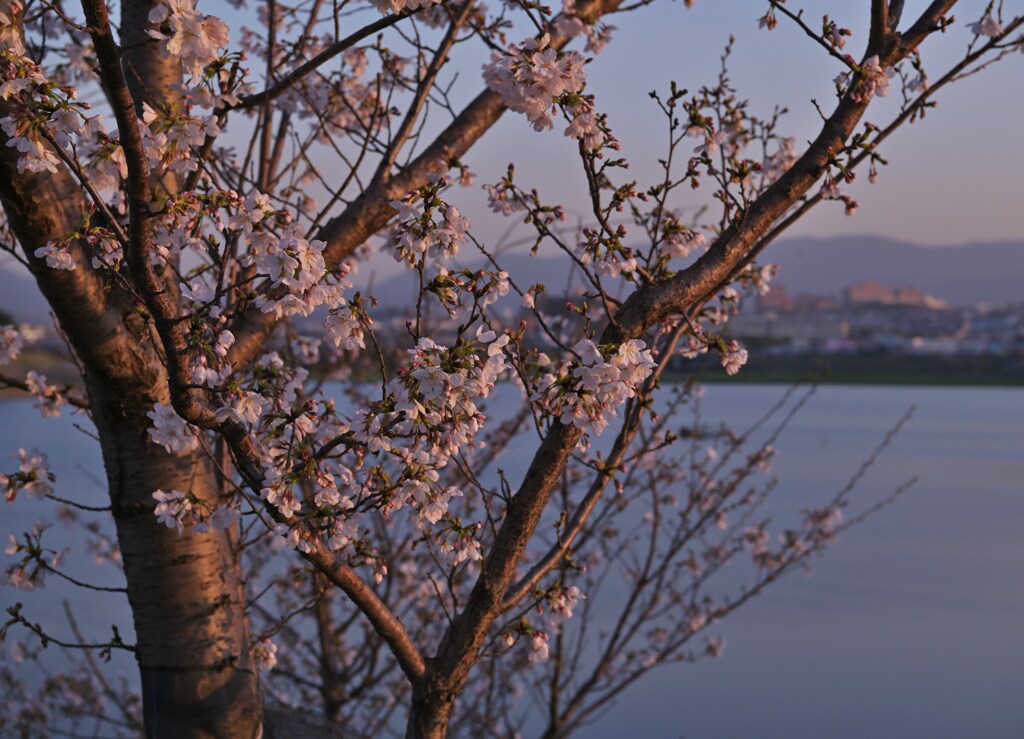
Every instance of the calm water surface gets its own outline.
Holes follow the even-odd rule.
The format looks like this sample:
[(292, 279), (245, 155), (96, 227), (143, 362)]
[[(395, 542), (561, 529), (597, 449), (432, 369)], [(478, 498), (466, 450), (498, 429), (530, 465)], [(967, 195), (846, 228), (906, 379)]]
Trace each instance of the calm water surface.
[[(894, 505), (842, 537), (807, 577), (794, 574), (720, 625), (728, 643), (722, 659), (653, 672), (580, 736), (715, 739), (722, 737), (811, 738), (834, 737), (1022, 737), (1024, 725), (1024, 389), (829, 387), (818, 390), (779, 443), (777, 501), (795, 509), (827, 499), (844, 483), (909, 405), (917, 405), (916, 415), (858, 487), (860, 494), (877, 498), (914, 475), (920, 482)], [(73, 419), (43, 421), (27, 401), (0, 404), (0, 455), (34, 445), (50, 454), (61, 495), (102, 504), (101, 467), (95, 442), (72, 427)], [(761, 415), (784, 391), (778, 386), (711, 386), (702, 402), (707, 422), (725, 420), (740, 427)], [(59, 602), (66, 595), (52, 580), (46, 589), (35, 595), (0, 587), (0, 605), (24, 601), (31, 617), (66, 635)], [(96, 639), (108, 634), (111, 622), (130, 635), (130, 616), (122, 599), (108, 596), (79, 611), (80, 620)], [(2, 511), (0, 534), (22, 530), (47, 508), (22, 500)], [(68, 564), (68, 573), (115, 585), (118, 578), (79, 559)], [(50, 535), (67, 538), (59, 526)]]

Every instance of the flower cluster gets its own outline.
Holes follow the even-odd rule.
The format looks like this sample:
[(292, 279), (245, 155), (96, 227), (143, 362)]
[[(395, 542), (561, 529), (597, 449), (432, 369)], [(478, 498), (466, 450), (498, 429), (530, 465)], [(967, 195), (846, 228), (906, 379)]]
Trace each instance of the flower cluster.
[(612, 135), (607, 123), (607, 116), (596, 112), (593, 101), (593, 95), (573, 95), (571, 99), (563, 104), (563, 109), (570, 121), (564, 132), (567, 137), (579, 139), (584, 149), (591, 152), (597, 152), (606, 147), (615, 150), (619, 149), (619, 141)]
[(854, 34), (851, 29), (841, 27), (834, 21), (830, 20), (829, 15), (824, 15), (822, 23), (822, 37), (837, 50), (842, 51), (846, 44), (846, 39)]
[(449, 565), (454, 567), (466, 562), (476, 562), (482, 560), (483, 556), (481, 544), (477, 537), (482, 524), (478, 523), (468, 527), (462, 527), (456, 519), (449, 517), (448, 526), (437, 534), (438, 546), (441, 552), (445, 554)]
[(444, 267), (439, 267), (437, 275), (425, 287), (425, 291), (435, 295), (452, 318), (457, 317), (461, 311), (469, 306), (468, 301), (472, 300), (472, 306), (487, 307), (509, 292), (508, 272), (483, 270), (475, 271), (467, 269), (450, 272)]
[(526, 210), (527, 205), (522, 199), (510, 181), (503, 180), (496, 185), (484, 184), (484, 188), (487, 194), (488, 204), (492, 212), (507, 216)]
[(583, 57), (577, 52), (559, 52), (550, 47), (550, 36), (546, 34), (539, 39), (529, 39), (505, 54), (493, 53), (491, 62), (484, 67), (484, 79), (489, 88), (500, 95), (504, 104), (512, 110), (525, 114), (537, 131), (549, 130), (553, 125), (552, 111), (556, 105), (581, 92), (586, 82)]
[[(8, 114), (0, 119), (0, 127), (8, 139), (6, 145), (19, 151), (18, 172), (56, 172), (61, 162), (53, 146), (66, 146), (71, 142), (88, 137), (87, 123), (97, 126), (101, 117), (87, 118), (83, 112), (89, 105), (76, 101), (77, 91), (73, 86), (60, 85), (50, 80), (36, 63), (24, 55), (24, 47), (19, 43), (12, 45), (0, 30), (0, 100), (17, 102), (21, 105), (5, 106)], [(17, 33), (18, 24), (7, 26), (7, 22), (0, 20), (0, 28), (11, 27)], [(0, 5), (0, 19), (8, 16)]]
[[(346, 279), (349, 268), (343, 265), (330, 273), (326, 268), (323, 241), (308, 239), (290, 211), (274, 209), (269, 198), (256, 190), (243, 197), (233, 190), (212, 190), (207, 192), (187, 191), (166, 204), (154, 228), (155, 256), (167, 260), (188, 250), (206, 252), (209, 243), (221, 240), (222, 235), (236, 239), (245, 248), (239, 260), (240, 266), (253, 268), (249, 279), (267, 278), (269, 289), (261, 290), (254, 303), (261, 311), (278, 316), (308, 315), (321, 306), (332, 308), (344, 305), (343, 292), (352, 286)], [(220, 327), (226, 288), (213, 282), (215, 273), (207, 269), (205, 274), (186, 280), (182, 286), (182, 294), (196, 318), (212, 319), (203, 342), (221, 356), (234, 339)]]
[(657, 365), (643, 341), (631, 339), (620, 346), (606, 359), (600, 348), (587, 338), (577, 343), (572, 349), (581, 359), (571, 365), (554, 368), (542, 377), (537, 390), (530, 399), (561, 419), (562, 424), (570, 424), (600, 434), (617, 414), (617, 410), (626, 400), (635, 396), (636, 387), (648, 377)]
[(57, 417), (61, 416), (61, 409), (66, 403), (66, 399), (57, 386), (48, 384), (46, 376), (34, 371), (30, 371), (26, 374), (25, 381), (28, 390), (35, 398), (35, 407), (39, 409), (42, 415), (47, 418)]
[(35, 449), (27, 450), (20, 448), (14, 458), (20, 463), (17, 471), (10, 474), (0, 473), (0, 488), (3, 488), (6, 502), (10, 503), (14, 501), (18, 492), (22, 490), (31, 497), (42, 498), (54, 493), (51, 483), (55, 481), (55, 477), (49, 468), (48, 455)]
[(156, 403), (151, 411), (147, 412), (147, 416), (152, 420), (153, 424), (148, 432), (153, 442), (161, 445), (170, 453), (186, 453), (199, 447), (198, 429), (180, 417), (169, 404)]
[(263, 639), (253, 645), (251, 652), (255, 664), (258, 670), (263, 671), (268, 671), (274, 668), (277, 663), (277, 655), (278, 647), (269, 639)]
[[(327, 126), (317, 129), (317, 139), (325, 144), (339, 132), (358, 135), (370, 119), (378, 118), (382, 125), (386, 125), (394, 109), (383, 103), (392, 88), (407, 84), (403, 71), (409, 61), (385, 49), (381, 49), (381, 65), (383, 74), (373, 75), (367, 47), (353, 47), (340, 54), (336, 71), (328, 72), (326, 67), (321, 68), (322, 76), (300, 82), (280, 97), (275, 105), (303, 120), (320, 120)], [(320, 36), (306, 51), (308, 59), (327, 49), (330, 36)], [(264, 54), (263, 39), (253, 38), (252, 54)]]
[(774, 182), (794, 165), (799, 157), (795, 147), (795, 139), (791, 137), (781, 138), (778, 149), (772, 154), (767, 156), (762, 167), (762, 174), (763, 180), (766, 185)]
[[(18, 25), (15, 21), (16, 17), (21, 14), (24, 6), (20, 0), (0, 0), (0, 52), (6, 51), (17, 56), (25, 55), (25, 49), (21, 33)], [(6, 99), (2, 86), (0, 86), (0, 99)]]
[(213, 509), (204, 501), (189, 493), (178, 490), (165, 491), (157, 490), (151, 495), (157, 504), (154, 511), (159, 522), (170, 528), (176, 528), (180, 535), (188, 525), (194, 533), (200, 534), (215, 530), (228, 530), (240, 520), (240, 512), (230, 505), (224, 505)]
[(185, 69), (196, 78), (202, 76), (204, 67), (219, 59), (219, 49), (227, 46), (229, 39), (229, 30), (227, 25), (217, 17), (201, 14), (196, 8), (196, 0), (164, 0), (150, 11), (149, 21), (160, 29), (146, 31), (151, 37), (162, 42), (161, 48), (165, 54), (180, 59)]
[(143, 138), (143, 147), (152, 168), (167, 168), (179, 174), (197, 171), (200, 162), (193, 153), (206, 142), (207, 137), (215, 137), (221, 133), (214, 114), (194, 115), (188, 101), (181, 101), (157, 110), (144, 103), (143, 122), (147, 125), (139, 128)]
[(614, 279), (624, 273), (631, 273), (637, 269), (638, 264), (631, 248), (622, 246), (620, 241), (626, 234), (626, 228), (620, 224), (613, 236), (605, 236), (600, 230), (586, 227), (583, 231), (584, 241), (578, 243), (574, 251), (576, 257), (584, 265), (593, 264), (598, 277)]
[(542, 631), (534, 631), (531, 637), (529, 659), (530, 662), (543, 662), (548, 660), (549, 656), (549, 652), (548, 635)]
[(550, 610), (549, 623), (552, 628), (556, 628), (564, 622), (572, 618), (573, 612), (577, 605), (587, 598), (576, 585), (567, 587), (560, 586), (550, 589), (546, 594), (545, 599)]
[(691, 229), (684, 225), (675, 214), (670, 212), (665, 214), (662, 220), (662, 230), (663, 240), (660, 247), (661, 253), (666, 259), (679, 258), (686, 258), (696, 251), (706, 247), (707, 241), (703, 233)]
[(408, 507), (414, 524), (422, 528), (443, 524), (435, 534), (439, 547), (452, 564), (479, 559), (479, 547), (474, 538), (477, 526), (464, 526), (448, 512), (451, 501), (463, 495), (457, 487), (442, 484), (440, 472), (454, 455), (475, 446), (475, 437), (486, 419), (477, 406), (480, 399), (489, 396), (498, 378), (507, 368), (504, 351), (510, 337), (481, 329), (472, 340), (464, 340), (451, 349), (424, 338), (410, 352), (410, 361), (387, 386), (388, 394), (383, 401), (372, 403), (353, 426), (353, 437), (369, 454), (381, 457), (381, 463), (367, 481), (374, 488), (380, 488), (379, 505), (387, 515)]
[(981, 35), (992, 38), (1002, 35), (1004, 30), (1001, 24), (987, 11), (978, 21), (968, 24), (969, 30), (975, 35)]
[(226, 319), (216, 306), (206, 311), (206, 300), (210, 299), (212, 291), (207, 290), (205, 285), (196, 280), (188, 284), (181, 284), (182, 296), (185, 301), (191, 301), (198, 309), (191, 317), (189, 322), (188, 343), (192, 352), (189, 362), (190, 379), (194, 384), (215, 389), (231, 375), (232, 367), (224, 361), (230, 348), (234, 344), (235, 338), (232, 332), (223, 327)]
[(748, 358), (748, 354), (747, 350), (741, 348), (737, 341), (733, 340), (724, 346), (720, 353), (720, 361), (727, 374), (731, 376), (737, 374), (742, 367), (747, 363)]
[[(352, 471), (338, 461), (328, 464), (317, 460), (316, 449), (321, 444), (349, 433), (348, 427), (336, 419), (331, 406), (327, 404), (319, 414), (314, 404), (310, 403), (290, 418), (268, 417), (260, 430), (259, 437), (263, 443), (263, 483), (260, 494), (266, 501), (275, 507), (283, 518), (290, 519), (303, 510), (302, 497), (296, 494), (301, 490), (310, 509), (328, 510), (335, 516), (343, 516), (354, 507), (352, 500), (340, 492), (339, 484), (344, 488), (351, 487), (354, 480)], [(331, 548), (342, 548), (358, 533), (356, 528), (344, 528), (344, 519), (336, 518), (333, 522), (325, 519), (324, 523), (331, 529)], [(301, 532), (284, 531), (285, 535), (298, 536)], [(293, 548), (301, 542), (289, 541)]]
[(38, 519), (30, 531), (25, 532), (23, 542), (19, 542), (14, 535), (9, 535), (9, 544), (4, 550), (6, 555), (11, 556), (21, 555), (20, 561), (8, 567), (5, 572), (5, 579), (9, 584), (22, 590), (28, 591), (44, 587), (46, 574), (57, 570), (69, 550), (65, 548), (60, 550), (45, 548), (42, 543), (42, 535), (51, 525), (44, 519)]
[(0, 365), (7, 364), (17, 359), (26, 340), (23, 332), (16, 326), (12, 324), (2, 324), (0, 327)]
[[(497, 336), (494, 332), (480, 329), (474, 339), (449, 349), (427, 338), (420, 339), (415, 349), (409, 350), (410, 362), (388, 386), (391, 412), (386, 416), (392, 437), (385, 443), (389, 449), (409, 458), (423, 454), (438, 468), (446, 465), (448, 460), (464, 446), (471, 444), (484, 419), (476, 405), (476, 400), (490, 395), (495, 383), (507, 367), (503, 351), (509, 340), (508, 335)], [(380, 414), (366, 415), (367, 422), (383, 420)]]
[(342, 273), (336, 274), (334, 280), (324, 280), (328, 276), (323, 255), (326, 244), (322, 241), (305, 239), (297, 224), (286, 230), (280, 237), (264, 231), (254, 233), (251, 240), (252, 251), (246, 261), (255, 265), (258, 272), (269, 276), (272, 284), (285, 290), (285, 294), (275, 298), (262, 294), (256, 299), (256, 305), (264, 312), (280, 316), (297, 315), (307, 316), (320, 305), (336, 306), (341, 302), (343, 291), (351, 286)]
[[(852, 89), (851, 95), (855, 101), (862, 102), (869, 100), (872, 96), (885, 97), (889, 92), (891, 80), (896, 74), (892, 67), (882, 67), (878, 55), (873, 55), (865, 60), (859, 69), (859, 77)], [(838, 91), (845, 92), (849, 87), (851, 76), (849, 72), (843, 72), (834, 79)]]
[(325, 338), (342, 351), (356, 351), (365, 347), (364, 336), (364, 325), (372, 325), (369, 316), (358, 305), (346, 303), (331, 310), (324, 321), (324, 328)]
[(751, 262), (740, 274), (737, 279), (737, 282), (744, 286), (749, 293), (762, 296), (767, 295), (771, 289), (771, 281), (775, 278), (778, 273), (778, 265), (771, 264), (765, 265), (757, 265)]
[(563, 0), (563, 12), (554, 20), (554, 28), (560, 34), (569, 38), (574, 38), (580, 35), (586, 35), (587, 39), (585, 51), (596, 54), (601, 52), (606, 45), (611, 41), (611, 36), (616, 27), (604, 23), (600, 20), (593, 21), (580, 16), (578, 13), (576, 0)]
[(398, 212), (398, 220), (393, 230), (392, 243), (395, 248), (395, 261), (403, 261), (408, 267), (416, 267), (425, 256), (431, 259), (447, 259), (456, 255), (472, 224), (455, 207), (441, 200), (439, 193), (448, 183), (442, 178), (435, 182), (409, 194), (402, 200), (393, 201), (390, 206)]

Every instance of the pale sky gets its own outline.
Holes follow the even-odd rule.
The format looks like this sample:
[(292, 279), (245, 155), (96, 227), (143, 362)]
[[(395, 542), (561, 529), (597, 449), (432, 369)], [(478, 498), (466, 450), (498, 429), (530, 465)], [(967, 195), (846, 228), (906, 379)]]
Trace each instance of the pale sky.
[[(848, 191), (862, 205), (855, 217), (844, 216), (842, 205), (825, 203), (791, 231), (792, 235), (827, 236), (848, 233), (871, 233), (932, 245), (1009, 239), (1024, 240), (1024, 197), (1019, 178), (1024, 166), (1024, 54), (1015, 53), (995, 67), (940, 91), (939, 104), (924, 120), (900, 131), (880, 149), (891, 165), (882, 169), (877, 185), (868, 185), (866, 169)], [(588, 66), (588, 90), (596, 94), (599, 109), (609, 112), (612, 126), (632, 164), (632, 176), (642, 180), (664, 150), (665, 121), (648, 96), (650, 89), (667, 90), (670, 79), (691, 90), (715, 81), (721, 51), (731, 33), (737, 37), (731, 65), (734, 87), (751, 101), (753, 111), (767, 116), (776, 103), (791, 109), (780, 130), (803, 144), (814, 135), (819, 119), (810, 102), (815, 97), (827, 113), (835, 103), (833, 79), (842, 69), (811, 40), (782, 16), (774, 32), (759, 30), (756, 21), (768, 4), (762, 0), (698, 0), (690, 11), (679, 2), (666, 2), (613, 18), (618, 29), (611, 44)], [(561, 136), (561, 126), (544, 134), (533, 133), (524, 117), (506, 113), (500, 125), (466, 157), (483, 182), (494, 182), (513, 159), (524, 183), (531, 182), (556, 199), (581, 190), (573, 144)], [(972, 39), (966, 23), (979, 19), (986, 3), (967, 1), (957, 7), (957, 22), (945, 35), (933, 37), (921, 49), (930, 78), (937, 79)], [(816, 26), (826, 10), (841, 25), (855, 30), (845, 50), (859, 58), (866, 40), (868, 2), (806, 0), (788, 3), (795, 11), (805, 7), (808, 24)], [(882, 124), (894, 110), (900, 96), (895, 84), (888, 100), (877, 100), (866, 119)], [(904, 15), (904, 24), (928, 2), (909, 0)]]

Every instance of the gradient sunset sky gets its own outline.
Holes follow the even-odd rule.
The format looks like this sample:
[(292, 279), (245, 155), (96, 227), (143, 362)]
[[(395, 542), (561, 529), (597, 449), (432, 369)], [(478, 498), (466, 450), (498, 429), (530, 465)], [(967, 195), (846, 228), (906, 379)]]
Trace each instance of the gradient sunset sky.
[[(875, 185), (868, 185), (866, 168), (847, 190), (862, 205), (855, 217), (845, 217), (841, 204), (823, 203), (789, 234), (827, 236), (848, 233), (874, 233), (930, 246), (994, 240), (1024, 240), (1024, 53), (1015, 53), (997, 65), (938, 93), (939, 104), (924, 120), (901, 130), (879, 150), (890, 162)], [(819, 118), (810, 101), (815, 98), (827, 114), (835, 104), (833, 78), (843, 69), (789, 20), (781, 17), (775, 31), (759, 30), (757, 20), (769, 5), (762, 0), (700, 0), (688, 11), (681, 2), (665, 2), (614, 18), (614, 40), (588, 67), (588, 90), (596, 94), (599, 109), (606, 111), (632, 165), (632, 175), (643, 183), (656, 173), (653, 165), (666, 148), (664, 119), (648, 96), (650, 89), (667, 90), (671, 79), (692, 91), (716, 79), (721, 51), (732, 33), (737, 37), (730, 67), (739, 95), (750, 98), (753, 112), (767, 116), (777, 103), (791, 109), (780, 130), (796, 138), (799, 150), (816, 133)], [(509, 161), (517, 161), (517, 180), (536, 186), (553, 201), (583, 203), (565, 194), (581, 195), (583, 185), (571, 143), (560, 134), (564, 125), (544, 134), (533, 133), (524, 117), (506, 113), (502, 121), (466, 158), (481, 182), (495, 182)], [(929, 78), (936, 79), (963, 54), (972, 37), (967, 25), (981, 17), (986, 3), (971, 1), (956, 6), (956, 22), (945, 34), (932, 37), (921, 48)], [(826, 10), (837, 23), (854, 31), (845, 50), (859, 58), (866, 43), (869, 1), (822, 2), (806, 0), (787, 4), (795, 11), (803, 8), (809, 26), (818, 27)], [(882, 125), (894, 114), (901, 98), (896, 83), (886, 100), (876, 100), (865, 119)], [(908, 0), (901, 28), (927, 6), (926, 0)], [(1008, 11), (1021, 11), (1022, 2), (1006, 2)], [(468, 79), (478, 71), (466, 69)]]

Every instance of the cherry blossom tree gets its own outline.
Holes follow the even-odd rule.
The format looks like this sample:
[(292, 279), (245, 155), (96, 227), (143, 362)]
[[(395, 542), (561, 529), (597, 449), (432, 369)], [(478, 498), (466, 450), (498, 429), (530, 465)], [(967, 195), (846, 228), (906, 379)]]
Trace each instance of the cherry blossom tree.
[[(784, 135), (780, 111), (759, 118), (733, 87), (725, 54), (702, 88), (653, 91), (651, 111), (663, 117), (668, 141), (655, 182), (630, 181), (614, 132), (615, 118), (587, 88), (588, 59), (611, 41), (616, 14), (645, 11), (646, 1), (568, 0), (559, 9), (513, 0), (491, 7), (477, 2), (272, 0), (199, 10), (194, 0), (121, 0), (118, 19), (104, 0), (82, 0), (80, 8), (49, 0), (0, 0), (0, 245), (28, 268), (46, 298), (82, 382), (59, 388), (38, 371), (4, 371), (2, 383), (34, 395), (43, 414), (88, 413), (102, 451), (110, 506), (96, 511), (63, 496), (44, 450), (21, 449), (0, 473), (8, 505), (30, 496), (49, 500), (87, 529), (90, 549), (123, 570), (135, 641), (77, 633), (73, 644), (44, 633), (20, 605), (9, 609), (2, 633), (32, 658), (47, 644), (86, 648), (73, 668), (36, 695), (5, 671), (5, 684), (21, 705), (0, 719), (25, 734), (92, 720), (129, 735), (217, 737), (291, 736), (302, 723), (287, 706), (317, 706), (329, 724), (374, 737), (404, 727), (409, 737), (512, 735), (529, 724), (550, 737), (567, 736), (651, 668), (719, 653), (713, 626), (886, 501), (846, 511), (851, 487), (771, 531), (761, 508), (771, 488), (772, 441), (802, 401), (795, 396), (763, 422), (768, 440), (682, 421), (700, 400), (693, 378), (658, 387), (680, 358), (707, 355), (735, 375), (748, 359), (726, 325), (748, 293), (767, 291), (774, 268), (758, 261), (768, 244), (823, 200), (857, 210), (848, 185), (865, 168), (874, 180), (888, 136), (924, 115), (942, 88), (1022, 49), (1022, 17), (1006, 15), (1001, 2), (969, 7), (975, 23), (953, 22), (954, 0), (934, 0), (914, 18), (901, 18), (902, 1), (872, 0), (869, 29), (842, 27), (843, 2), (819, 22), (784, 0), (764, 2), (759, 25), (796, 24), (835, 69), (835, 100), (819, 105), (820, 131), (806, 146)], [(569, 225), (561, 195), (507, 173), (485, 187), (492, 210), (524, 225), (532, 245), (572, 261), (579, 290), (509, 277), (495, 244), (482, 241), (460, 208), (474, 144), (507, 114), (576, 148), (591, 210), (585, 223)], [(405, 318), (388, 323), (369, 289), (354, 288), (353, 272), (376, 252), (392, 256), (415, 276)], [(41, 528), (10, 537), (7, 581), (27, 590), (61, 573), (61, 558)], [(927, 40), (938, 32), (961, 33), (967, 50), (954, 66), (926, 75)], [(107, 678), (92, 654), (129, 649), (139, 665), (140, 687)], [(34, 336), (28, 327), (0, 326), (0, 363), (10, 363)], [(863, 123), (869, 105), (887, 95), (903, 99), (885, 124)], [(618, 581), (615, 607), (597, 619), (596, 593)], [(482, 49), (490, 57), (480, 79), (457, 63)], [(716, 578), (730, 562), (744, 574), (742, 586)], [(688, 219), (681, 207), (701, 202), (714, 208)], [(529, 688), (539, 711), (518, 699)]]

